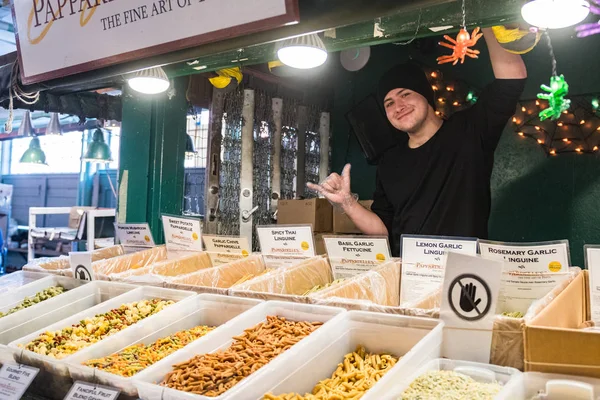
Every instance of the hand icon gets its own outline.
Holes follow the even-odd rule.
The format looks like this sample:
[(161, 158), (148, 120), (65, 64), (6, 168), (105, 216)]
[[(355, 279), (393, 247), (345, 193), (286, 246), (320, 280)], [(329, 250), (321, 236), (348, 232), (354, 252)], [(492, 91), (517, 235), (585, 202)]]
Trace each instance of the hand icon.
[(469, 283), (461, 287), (460, 301), (459, 304), (461, 309), (465, 312), (470, 312), (478, 306), (482, 299), (476, 299), (476, 293), (477, 287), (473, 283)]

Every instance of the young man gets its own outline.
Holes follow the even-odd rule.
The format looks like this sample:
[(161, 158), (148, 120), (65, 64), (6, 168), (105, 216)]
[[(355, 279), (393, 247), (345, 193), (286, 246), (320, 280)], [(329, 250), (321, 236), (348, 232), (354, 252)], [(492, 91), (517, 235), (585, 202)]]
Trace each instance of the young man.
[(318, 191), (331, 202), (341, 207), (364, 234), (390, 236), (393, 256), (399, 256), (401, 234), (464, 236), (487, 238), (491, 203), (490, 182), (494, 159), (494, 152), (506, 123), (514, 113), (519, 98), (523, 90), (527, 74), (525, 66), (520, 56), (507, 52), (498, 44), (490, 28), (483, 30), (493, 68), (495, 79), (481, 94), (476, 104), (469, 109), (455, 113), (446, 122), (435, 114), (433, 91), (423, 71), (417, 66), (406, 64), (395, 66), (380, 79), (377, 95), (385, 110), (388, 120), (397, 130), (408, 134), (408, 142), (391, 148), (381, 157), (377, 169), (376, 189), (373, 198), (372, 212), (360, 206), (352, 195), (350, 185), (350, 165), (346, 165), (341, 176), (334, 173), (319, 185), (309, 184), (310, 188)]

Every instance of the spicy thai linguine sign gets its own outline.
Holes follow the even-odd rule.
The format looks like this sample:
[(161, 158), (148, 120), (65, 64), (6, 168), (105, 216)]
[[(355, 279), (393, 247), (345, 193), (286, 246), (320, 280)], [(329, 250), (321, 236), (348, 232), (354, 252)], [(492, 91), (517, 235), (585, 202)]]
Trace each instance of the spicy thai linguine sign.
[(287, 24), (298, 22), (298, 0), (69, 0), (13, 0), (12, 5), (17, 37), (17, 42), (23, 83), (28, 84), (91, 70), (118, 63), (148, 57), (202, 44), (278, 27)]

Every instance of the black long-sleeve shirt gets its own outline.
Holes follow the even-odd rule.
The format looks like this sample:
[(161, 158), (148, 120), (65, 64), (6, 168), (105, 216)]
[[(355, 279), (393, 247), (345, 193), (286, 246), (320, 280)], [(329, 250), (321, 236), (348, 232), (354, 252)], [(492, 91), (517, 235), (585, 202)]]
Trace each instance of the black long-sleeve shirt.
[(441, 235), (488, 238), (488, 222), (491, 206), (490, 182), (494, 159), (494, 153), (505, 125), (515, 112), (516, 106), (525, 84), (525, 79), (497, 79), (485, 88), (475, 105), (452, 115), (432, 138), (420, 147), (411, 150), (405, 142), (387, 150), (380, 160), (377, 169), (377, 179), (372, 208), (388, 228), (393, 256), (399, 256), (401, 234)]

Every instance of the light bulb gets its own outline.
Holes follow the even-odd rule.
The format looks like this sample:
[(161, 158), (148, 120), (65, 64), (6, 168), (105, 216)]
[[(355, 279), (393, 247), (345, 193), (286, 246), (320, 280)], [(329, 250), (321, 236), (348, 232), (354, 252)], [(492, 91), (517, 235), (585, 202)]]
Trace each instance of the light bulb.
[(458, 101), (456, 101), (452, 104), (455, 106), (459, 106), (460, 105)]
[(545, 142), (541, 139), (539, 139), (536, 141), (540, 144), (543, 144)]
[(593, 151), (598, 151), (599, 147), (598, 146), (594, 146), (593, 149)]
[(562, 142), (569, 143), (569, 139), (567, 138), (563, 138), (562, 140), (564, 141)]
[(435, 72), (431, 72), (431, 76), (432, 78), (436, 78), (437, 77), (437, 73)]
[(584, 20), (589, 13), (589, 4), (584, 0), (532, 0), (522, 7), (521, 12), (523, 19), (529, 24), (539, 28), (554, 29), (558, 29), (568, 27), (576, 24)]
[(435, 91), (439, 90), (438, 89), (438, 87), (434, 85), (432, 85), (432, 89)]
[(310, 69), (323, 65), (327, 59), (328, 55), (324, 44), (320, 37), (316, 34), (310, 34), (286, 40), (283, 42), (277, 52), (279, 60), (284, 64), (297, 69)]
[(585, 124), (585, 120), (582, 119), (580, 122), (581, 125)]
[(580, 148), (576, 148), (576, 151), (579, 153), (583, 152), (582, 151), (582, 149)]
[(512, 121), (513, 123), (517, 123), (517, 118), (515, 117), (513, 117)]
[(540, 104), (539, 100), (536, 100), (535, 104), (537, 105), (535, 106), (540, 106)]
[(556, 151), (557, 150), (553, 149), (551, 150), (550, 151), (551, 156), (552, 155), (556, 155)]
[(562, 122), (558, 122), (557, 125), (557, 126), (562, 127), (563, 125), (563, 123)]
[(439, 99), (438, 97), (438, 101), (441, 103), (444, 103), (444, 99), (440, 97)]
[(134, 77), (130, 78), (128, 81), (129, 86), (136, 91), (145, 94), (158, 94), (166, 91), (170, 86), (169, 78), (161, 67), (156, 67), (137, 72)]
[(518, 135), (522, 137), (524, 136), (524, 133), (522, 132), (518, 132)]
[(535, 130), (540, 131), (541, 128), (539, 126), (535, 126)]
[(526, 112), (526, 107), (523, 106), (521, 109), (522, 112)]
[(600, 131), (600, 125), (597, 129), (597, 131)]
[(452, 86), (447, 86), (446, 89), (448, 91), (453, 91), (454, 90)]

